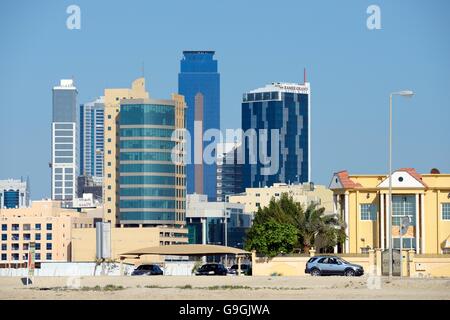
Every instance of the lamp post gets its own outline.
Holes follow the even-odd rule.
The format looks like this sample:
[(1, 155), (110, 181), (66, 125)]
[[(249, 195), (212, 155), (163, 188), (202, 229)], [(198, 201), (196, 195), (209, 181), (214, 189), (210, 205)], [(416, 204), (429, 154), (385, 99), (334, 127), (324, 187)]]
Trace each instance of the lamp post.
[(414, 92), (409, 90), (405, 90), (403, 91), (395, 92), (390, 94), (389, 119), (389, 174), (388, 172), (389, 178), (389, 210), (388, 215), (389, 237), (389, 278), (393, 277), (392, 276), (393, 270), (393, 252), (392, 245), (393, 247), (392, 226), (392, 99), (394, 95), (397, 95), (405, 97), (412, 97), (414, 94)]

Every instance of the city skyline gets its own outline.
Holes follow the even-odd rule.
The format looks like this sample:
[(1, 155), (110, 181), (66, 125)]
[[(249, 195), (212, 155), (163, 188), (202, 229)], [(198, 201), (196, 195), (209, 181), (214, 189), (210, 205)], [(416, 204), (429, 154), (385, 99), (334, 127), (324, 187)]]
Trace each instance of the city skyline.
[[(127, 8), (78, 1), (82, 12), (82, 30), (68, 30), (65, 26), (67, 3), (53, 4), (42, 2), (39, 9), (43, 16), (33, 17), (32, 10), (19, 14), (21, 7), (2, 4), (5, 17), (0, 23), (6, 49), (1, 55), (0, 91), (5, 101), (0, 114), (1, 142), (4, 150), (0, 162), (0, 180), (28, 175), (33, 186), (32, 199), (50, 197), (50, 157), (51, 89), (59, 80), (74, 77), (78, 92), (78, 104), (85, 103), (102, 94), (105, 88), (125, 86), (142, 73), (141, 64), (145, 63), (144, 73), (149, 83), (146, 88), (152, 95), (160, 97), (176, 91), (178, 66), (183, 49), (214, 50), (221, 65), (221, 128), (240, 128), (240, 104), (243, 93), (271, 82), (300, 82), (303, 77), (303, 67), (307, 68), (308, 82), (312, 83), (312, 181), (318, 184), (328, 184), (332, 173), (345, 168), (353, 172), (387, 172), (388, 97), (390, 92), (406, 89), (413, 89), (417, 95), (408, 102), (396, 99), (394, 113), (394, 168), (413, 167), (424, 173), (436, 166), (442, 172), (450, 172), (450, 150), (441, 143), (450, 136), (446, 121), (449, 117), (450, 84), (448, 55), (450, 47), (444, 37), (450, 23), (444, 19), (450, 5), (442, 1), (432, 8), (413, 2), (401, 1), (397, 3), (379, 2), (382, 14), (382, 30), (366, 29), (366, 9), (370, 2), (343, 8), (329, 2), (327, 9), (313, 4), (282, 1), (283, 5), (298, 9), (282, 11), (286, 18), (274, 17), (279, 28), (267, 26), (257, 20), (254, 26), (243, 24), (238, 18), (235, 26), (229, 26), (219, 16), (217, 25), (209, 30), (203, 30), (199, 27), (214, 20), (209, 16), (201, 24), (194, 21), (184, 31), (178, 28), (182, 22), (168, 27), (163, 35), (155, 35), (157, 45), (169, 38), (177, 31), (184, 35), (198, 31), (197, 36), (186, 37), (175, 44), (167, 44), (156, 53), (152, 44), (138, 43), (141, 53), (130, 53), (122, 57), (121, 52), (86, 56), (83, 50), (103, 36), (110, 41), (139, 26), (151, 31), (151, 24), (139, 19), (121, 24), (120, 29), (106, 22), (121, 10), (141, 16), (154, 7), (164, 12), (171, 5), (135, 2), (136, 6)], [(304, 43), (287, 42), (296, 32), (292, 28), (299, 25), (292, 19), (297, 10), (298, 19), (312, 29), (301, 34)], [(277, 36), (283, 45), (282, 50), (259, 43)], [(218, 4), (202, 12), (222, 11), (225, 15), (231, 12), (229, 6)], [(262, 18), (268, 18), (271, 11), (282, 10), (277, 6), (265, 4), (273, 10), (264, 10)], [(338, 19), (336, 31), (324, 22), (333, 17)], [(246, 26), (231, 43), (227, 33), (232, 33)], [(252, 4), (239, 4), (242, 11), (252, 8)], [(52, 36), (61, 39), (57, 46), (51, 44)], [(33, 31), (28, 28), (38, 21), (39, 25)], [(178, 3), (181, 12), (186, 4)], [(315, 21), (307, 13), (314, 12)], [(13, 37), (12, 29), (20, 36)], [(239, 19), (243, 13), (235, 12)], [(26, 90), (28, 94), (17, 97)], [(161, 13), (162, 19), (169, 16)]]

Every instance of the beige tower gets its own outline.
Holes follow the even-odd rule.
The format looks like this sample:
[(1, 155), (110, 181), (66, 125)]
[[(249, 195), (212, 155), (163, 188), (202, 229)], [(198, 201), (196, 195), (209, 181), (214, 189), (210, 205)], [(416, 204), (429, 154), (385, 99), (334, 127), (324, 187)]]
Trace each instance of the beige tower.
[(148, 99), (149, 95), (145, 88), (145, 78), (139, 78), (132, 82), (131, 90), (127, 88), (121, 89), (105, 89), (104, 94), (104, 105), (105, 103), (104, 120), (104, 172), (104, 220), (111, 222), (113, 226), (119, 225), (118, 214), (118, 182), (119, 176), (118, 172), (119, 168), (118, 163), (118, 149), (119, 143), (117, 138), (119, 133), (118, 128), (120, 105), (121, 100), (128, 99)]

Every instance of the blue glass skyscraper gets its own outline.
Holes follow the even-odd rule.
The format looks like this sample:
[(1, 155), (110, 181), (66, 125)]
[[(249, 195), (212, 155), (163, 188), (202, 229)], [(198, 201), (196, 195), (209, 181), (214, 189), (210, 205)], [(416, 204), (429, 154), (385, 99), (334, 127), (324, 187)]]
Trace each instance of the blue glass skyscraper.
[(80, 105), (80, 169), (79, 171), (81, 175), (97, 177), (103, 177), (104, 139), (104, 108), (103, 97), (101, 97), (92, 102)]
[[(245, 132), (249, 129), (256, 129), (257, 142), (254, 149), (250, 147), (250, 139), (247, 134), (242, 138), (245, 160), (243, 168), (243, 179), (244, 187), (258, 187), (271, 186), (275, 183), (298, 183), (309, 182), (311, 178), (310, 155), (310, 84), (306, 81), (304, 84), (274, 83), (263, 88), (253, 90), (243, 95), (242, 110), (242, 128)], [(262, 169), (269, 166), (263, 163), (265, 159), (261, 159), (261, 154), (265, 154), (269, 157), (273, 157), (271, 165), (276, 165), (276, 170), (267, 175)], [(267, 129), (267, 140), (263, 139), (261, 143), (260, 129)], [(272, 128), (278, 132), (279, 138), (270, 136)], [(252, 161), (251, 154), (256, 155), (256, 161)]]
[[(194, 140), (194, 121), (202, 121), (202, 131), (213, 128), (220, 129), (220, 75), (218, 72), (217, 60), (213, 58), (215, 51), (183, 51), (183, 57), (180, 64), (180, 72), (178, 78), (178, 92), (185, 97), (187, 106), (186, 123), (186, 127), (191, 137), (190, 159), (191, 163), (187, 164), (187, 193), (192, 194), (194, 192), (207, 195), (209, 201), (215, 201), (216, 197), (216, 164), (205, 164), (205, 163), (194, 165), (194, 151), (196, 147)], [(203, 142), (203, 149), (211, 142)]]

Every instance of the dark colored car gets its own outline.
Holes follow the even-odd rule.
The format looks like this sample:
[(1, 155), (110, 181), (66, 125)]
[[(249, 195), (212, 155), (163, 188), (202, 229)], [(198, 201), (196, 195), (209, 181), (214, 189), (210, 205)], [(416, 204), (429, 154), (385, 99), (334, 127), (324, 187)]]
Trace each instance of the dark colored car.
[(339, 257), (335, 256), (316, 256), (309, 259), (306, 265), (305, 273), (309, 273), (313, 276), (330, 275), (360, 276), (364, 274), (364, 270), (362, 266), (355, 264), (350, 263)]
[(146, 265), (141, 265), (136, 268), (136, 269), (130, 274), (134, 276), (137, 275), (163, 275), (163, 272), (159, 266), (154, 264), (144, 264)]
[(223, 264), (215, 263), (207, 263), (200, 267), (195, 274), (198, 275), (227, 275), (228, 271)]
[[(252, 269), (250, 264), (241, 264), (241, 274), (250, 275), (252, 274)], [(235, 264), (231, 266), (228, 271), (229, 274), (237, 274), (238, 272), (238, 266), (239, 265)]]

